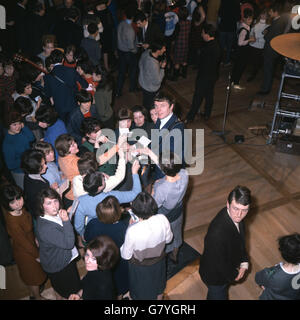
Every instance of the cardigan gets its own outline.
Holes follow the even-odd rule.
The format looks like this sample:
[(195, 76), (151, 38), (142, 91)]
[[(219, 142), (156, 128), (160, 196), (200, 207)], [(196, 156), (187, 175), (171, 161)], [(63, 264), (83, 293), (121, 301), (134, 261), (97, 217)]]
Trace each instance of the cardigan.
[(42, 266), (45, 271), (49, 273), (53, 273), (58, 272), (65, 268), (70, 262), (72, 257), (72, 250), (75, 244), (75, 237), (73, 227), (70, 221), (62, 221), (63, 226), (61, 226), (57, 223), (45, 219), (39, 216), (37, 220), (36, 231), (36, 235), (39, 243), (40, 257), (40, 261)]

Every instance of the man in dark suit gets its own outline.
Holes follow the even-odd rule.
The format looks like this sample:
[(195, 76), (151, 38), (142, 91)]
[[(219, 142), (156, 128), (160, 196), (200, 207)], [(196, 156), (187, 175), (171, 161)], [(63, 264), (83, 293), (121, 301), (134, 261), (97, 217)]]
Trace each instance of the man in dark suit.
[[(185, 167), (184, 154), (184, 125), (182, 121), (173, 113), (175, 102), (173, 98), (163, 92), (159, 92), (154, 99), (154, 103), (156, 111), (158, 115), (158, 119), (155, 126), (156, 131), (151, 130), (151, 150), (158, 155), (164, 154), (166, 152), (171, 152), (176, 153), (182, 162), (182, 166)], [(156, 167), (155, 165), (154, 180), (161, 179), (164, 175), (157, 165)]]
[(146, 16), (142, 11), (138, 11), (133, 20), (136, 24), (139, 29), (137, 35), (138, 43), (144, 50), (149, 48), (149, 46), (153, 43), (160, 42), (164, 41), (164, 36), (160, 28), (157, 24), (149, 22), (147, 17)]
[(216, 38), (216, 30), (214, 26), (210, 24), (206, 24), (208, 25), (204, 25), (202, 32), (202, 37), (205, 43), (201, 51), (199, 59), (198, 72), (196, 80), (195, 89), (191, 107), (184, 123), (192, 122), (200, 107), (204, 98), (205, 100), (205, 111), (201, 114), (205, 120), (208, 120), (211, 114), (213, 104), (213, 100), (215, 83), (217, 79), (218, 75), (218, 70), (221, 57), (221, 52), (219, 44)]
[(208, 288), (207, 300), (227, 300), (229, 286), (233, 283), (238, 281), (244, 277), (245, 273), (249, 266), (249, 261), (245, 246), (245, 228), (243, 220), (246, 216), (249, 210), (251, 202), (251, 193), (248, 188), (241, 186), (236, 186), (230, 193), (227, 200), (227, 206), (220, 211), (210, 224), (204, 242), (204, 250), (200, 262), (199, 272), (202, 280)]
[(75, 99), (75, 95), (77, 92), (77, 87), (76, 82), (79, 82), (83, 88), (87, 88), (88, 84), (85, 79), (82, 78), (74, 68), (70, 68), (62, 65), (64, 54), (59, 50), (53, 50), (50, 56), (54, 65), (54, 67), (50, 74), (45, 75), (45, 92), (46, 96), (53, 99), (54, 104), (55, 108), (59, 115), (60, 119), (67, 123), (70, 112), (74, 109), (78, 107)]
[(28, 0), (17, 0), (17, 1), (14, 12), (14, 18), (15, 24), (17, 49), (25, 53), (28, 46), (27, 42), (28, 36), (26, 33), (26, 28), (25, 30), (24, 26), (26, 23), (27, 16), (28, 12), (26, 8), (26, 7)]
[(58, 21), (58, 22), (54, 30), (54, 34), (56, 35), (57, 40), (60, 47), (64, 48), (69, 45), (75, 45), (75, 47), (79, 47), (83, 38), (83, 28), (82, 26), (77, 24), (78, 18), (79, 20), (79, 15), (78, 10), (74, 8), (71, 8), (66, 11), (66, 14), (63, 20)]
[(270, 45), (271, 40), (277, 36), (287, 32), (291, 26), (290, 15), (288, 14), (280, 14), (281, 8), (280, 3), (274, 3), (269, 10), (269, 15), (272, 19), (272, 23), (265, 31), (266, 33), (264, 37), (265, 39), (265, 44), (263, 54), (264, 59), (263, 74), (263, 82), (260, 90), (257, 94), (263, 95), (267, 94), (271, 91), (274, 69), (277, 61), (280, 56), (276, 51), (272, 49), (271, 44)]

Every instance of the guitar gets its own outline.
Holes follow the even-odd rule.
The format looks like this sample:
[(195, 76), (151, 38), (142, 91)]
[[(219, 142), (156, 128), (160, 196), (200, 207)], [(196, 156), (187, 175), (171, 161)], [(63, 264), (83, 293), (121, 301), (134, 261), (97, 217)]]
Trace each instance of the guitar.
[(25, 62), (31, 65), (42, 72), (46, 74), (50, 73), (45, 69), (39, 65), (38, 65), (30, 60), (19, 54), (15, 54), (13, 57), (13, 60), (17, 62)]

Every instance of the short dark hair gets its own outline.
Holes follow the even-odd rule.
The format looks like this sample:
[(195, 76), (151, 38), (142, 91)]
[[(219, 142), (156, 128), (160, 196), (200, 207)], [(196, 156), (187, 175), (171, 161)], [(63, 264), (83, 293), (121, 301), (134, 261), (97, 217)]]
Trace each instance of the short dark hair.
[(81, 61), (77, 63), (77, 67), (80, 67), (83, 71), (84, 73), (88, 74), (92, 74), (93, 72), (93, 67), (92, 63), (88, 60), (89, 61), (84, 60), (82, 61)]
[(68, 19), (72, 19), (77, 20), (80, 14), (79, 9), (75, 8), (76, 7), (70, 7), (72, 8), (68, 8), (68, 10), (66, 10), (65, 18)]
[(142, 21), (140, 22), (147, 20), (147, 18), (145, 14), (141, 10), (137, 10), (137, 11), (134, 17), (133, 22), (135, 22), (135, 23), (139, 21)]
[(123, 108), (119, 109), (118, 114), (118, 121), (129, 119), (131, 119), (131, 121), (133, 117), (132, 112), (129, 108), (125, 107), (121, 107)]
[(18, 112), (14, 110), (10, 110), (6, 115), (5, 113), (4, 120), (4, 124), (7, 129), (9, 129), (10, 125), (17, 122), (23, 122), (22, 119), (22, 115)]
[(237, 185), (230, 193), (227, 200), (230, 205), (233, 199), (239, 204), (246, 206), (251, 204), (251, 191), (246, 187)]
[(51, 52), (50, 57), (53, 64), (60, 63), (62, 62), (64, 58), (64, 54), (61, 50), (55, 49)]
[(215, 27), (211, 24), (206, 23), (204, 24), (202, 29), (204, 33), (209, 35), (211, 37), (216, 37), (216, 33), (217, 31)]
[(269, 10), (273, 10), (271, 11), (281, 13), (282, 9), (282, 4), (280, 2), (276, 1), (269, 7)]
[(25, 173), (30, 174), (39, 174), (42, 168), (41, 164), (43, 159), (46, 161), (44, 152), (40, 150), (30, 149), (32, 150), (27, 150), (22, 154), (21, 159), (21, 167), (24, 171)]
[(80, 158), (77, 163), (79, 173), (81, 174), (79, 175), (84, 175), (90, 172), (95, 171), (98, 169), (98, 164), (96, 160), (96, 156), (95, 153), (91, 152), (85, 152)]
[(90, 32), (88, 33), (92, 35), (94, 34), (98, 31), (98, 27), (96, 23), (92, 22), (89, 24), (88, 23), (87, 31)]
[(52, 106), (46, 104), (42, 104), (38, 110), (37, 109), (35, 117), (38, 122), (43, 122), (48, 124), (48, 126), (52, 126), (58, 119), (58, 114)]
[(55, 147), (59, 155), (59, 156), (64, 157), (69, 154), (69, 150), (71, 145), (75, 139), (69, 134), (62, 134), (56, 138), (55, 143)]
[(173, 105), (174, 103), (175, 105), (175, 98), (172, 96), (163, 91), (159, 91), (154, 98), (154, 102), (163, 102), (165, 101), (169, 103), (169, 106)]
[(189, 11), (188, 11), (187, 7), (183, 6), (181, 7), (179, 7), (178, 14), (178, 18), (181, 20), (186, 20), (189, 15)]
[(135, 105), (132, 109), (132, 114), (137, 113), (135, 112), (140, 112), (144, 115), (145, 119), (145, 121), (148, 120), (148, 113), (147, 109), (143, 106), (139, 105)]
[(95, 118), (91, 117), (90, 118), (86, 118), (82, 121), (80, 129), (82, 136), (85, 136), (92, 133), (97, 131), (102, 128), (99, 120)]
[(13, 211), (10, 206), (10, 202), (15, 201), (13, 200), (19, 199), (23, 196), (23, 192), (21, 188), (15, 185), (11, 184), (7, 185), (5, 185), (1, 190), (1, 203), (4, 209), (5, 209), (8, 211)]
[(280, 251), (283, 258), (286, 262), (294, 264), (299, 264), (300, 262), (300, 235), (299, 233), (295, 233), (290, 235), (280, 237), (278, 240), (279, 246), (279, 251)]
[(165, 45), (166, 44), (162, 41), (157, 41), (150, 43), (150, 44), (149, 48), (152, 53), (158, 52), (157, 51), (162, 49)]
[(18, 80), (17, 78), (16, 85), (16, 91), (19, 95), (20, 94), (24, 93), (25, 89), (28, 85), (31, 85), (31, 81), (28, 79), (23, 78), (19, 78)]
[(76, 101), (81, 104), (81, 103), (92, 102), (93, 100), (92, 94), (84, 89), (81, 89), (76, 95)]
[[(95, 172), (91, 172), (87, 173), (85, 177), (83, 179), (83, 189), (91, 196), (95, 196), (99, 193), (103, 190), (105, 185), (104, 180), (104, 176), (102, 172), (96, 171)], [(99, 187), (103, 187), (103, 189), (99, 192)]]
[(96, 210), (97, 216), (100, 221), (105, 224), (112, 224), (120, 220), (122, 212), (119, 202), (117, 198), (113, 196), (108, 196), (101, 202), (97, 204)]
[(125, 8), (125, 15), (127, 19), (132, 19), (134, 16), (136, 12), (136, 7), (134, 5), (130, 4)]
[(13, 109), (22, 115), (24, 115), (26, 116), (32, 113), (33, 111), (33, 107), (30, 100), (29, 99), (22, 96), (19, 96), (15, 101), (13, 107)]
[(76, 51), (76, 46), (72, 44), (71, 44), (67, 46), (66, 47), (64, 50), (64, 55), (69, 54), (67, 53), (73, 52), (74, 55)]
[(179, 157), (175, 154), (172, 152), (170, 152), (170, 156), (166, 159), (165, 158), (160, 156), (160, 162), (159, 160), (160, 166), (160, 168), (164, 174), (168, 176), (175, 177), (177, 173), (181, 170), (182, 166), (182, 163), (179, 162)]
[(33, 146), (35, 150), (39, 150), (43, 152), (45, 155), (46, 158), (46, 155), (50, 153), (52, 151), (54, 151), (53, 147), (50, 143), (43, 141), (40, 141), (36, 142)]
[(61, 198), (57, 191), (56, 191), (50, 187), (48, 188), (42, 189), (38, 194), (36, 200), (37, 198), (37, 212), (39, 216), (44, 216), (44, 204), (45, 198), (56, 199), (59, 201), (59, 209), (62, 209), (63, 207), (62, 199)]
[(252, 10), (249, 8), (245, 8), (243, 13), (244, 19), (246, 19), (250, 17), (253, 17), (253, 10)]
[(105, 235), (101, 235), (90, 241), (87, 246), (86, 250), (90, 250), (95, 258), (96, 258), (97, 263), (100, 270), (107, 270), (111, 269), (115, 266), (119, 259), (119, 249), (113, 240), (109, 237)]
[(149, 193), (145, 192), (140, 192), (134, 200), (133, 199), (132, 206), (132, 210), (136, 216), (142, 219), (147, 219), (153, 215), (157, 214), (158, 208), (157, 204), (155, 200)]

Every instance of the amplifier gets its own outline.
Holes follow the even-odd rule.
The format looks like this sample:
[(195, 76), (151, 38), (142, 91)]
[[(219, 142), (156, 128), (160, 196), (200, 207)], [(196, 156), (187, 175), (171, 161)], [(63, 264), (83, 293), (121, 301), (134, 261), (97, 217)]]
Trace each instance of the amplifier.
[(277, 139), (276, 146), (276, 152), (288, 153), (289, 154), (300, 155), (300, 137), (291, 135), (287, 135)]

